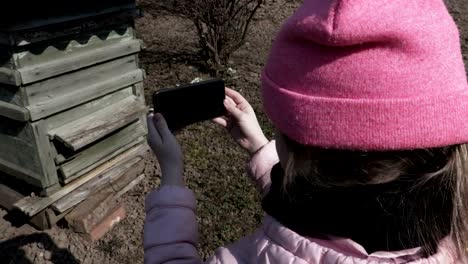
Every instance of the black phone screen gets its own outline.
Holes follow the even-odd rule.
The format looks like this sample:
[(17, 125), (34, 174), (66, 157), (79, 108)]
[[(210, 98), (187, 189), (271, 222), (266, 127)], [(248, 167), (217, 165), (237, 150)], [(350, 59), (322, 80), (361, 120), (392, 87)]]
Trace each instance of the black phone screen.
[(225, 90), (224, 81), (219, 79), (195, 83), (172, 88), (159, 90), (154, 93), (153, 98), (154, 109), (156, 113), (161, 113), (165, 118), (168, 124), (169, 128), (173, 131), (179, 130), (184, 127), (194, 123), (207, 120), (224, 115), (226, 112), (223, 102), (225, 98)]

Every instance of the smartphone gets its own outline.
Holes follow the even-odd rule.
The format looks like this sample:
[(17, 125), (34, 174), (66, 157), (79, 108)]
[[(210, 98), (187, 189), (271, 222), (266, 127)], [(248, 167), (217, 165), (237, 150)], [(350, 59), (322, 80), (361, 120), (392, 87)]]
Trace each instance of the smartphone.
[(153, 98), (154, 111), (163, 115), (167, 123), (170, 130), (174, 132), (179, 130), (189, 125), (202, 121), (208, 120), (225, 115), (226, 111), (223, 103), (225, 98), (225, 85), (223, 80), (219, 79), (212, 80), (183, 85), (177, 87), (158, 90), (154, 93)]

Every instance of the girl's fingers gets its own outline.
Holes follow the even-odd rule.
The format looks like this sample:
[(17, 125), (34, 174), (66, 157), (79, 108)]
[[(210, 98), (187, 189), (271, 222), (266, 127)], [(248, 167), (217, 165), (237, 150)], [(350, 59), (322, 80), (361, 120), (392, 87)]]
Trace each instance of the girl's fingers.
[(161, 140), (163, 140), (169, 136), (173, 135), (172, 134), (169, 129), (167, 125), (166, 121), (163, 116), (159, 113), (156, 113), (153, 118), (155, 127), (157, 131), (161, 137)]
[(228, 98), (224, 100), (224, 105), (229, 114), (231, 114), (235, 119), (239, 119), (242, 117), (243, 113), (239, 108), (238, 109), (236, 105), (232, 100), (228, 100), (230, 99)]
[(153, 140), (155, 144), (161, 144), (162, 141), (159, 133), (155, 126), (154, 119), (154, 114), (152, 113), (150, 113), (147, 117), (148, 130), (149, 136), (149, 140)]
[(228, 100), (230, 104), (237, 106), (237, 103), (231, 98), (227, 96), (226, 96), (225, 100)]
[(227, 120), (221, 117), (220, 117), (213, 119), (213, 122), (222, 126), (226, 128), (227, 126)]
[(248, 101), (238, 92), (234, 90), (229, 88), (225, 88), (225, 92), (227, 97), (231, 98), (236, 104), (248, 104)]

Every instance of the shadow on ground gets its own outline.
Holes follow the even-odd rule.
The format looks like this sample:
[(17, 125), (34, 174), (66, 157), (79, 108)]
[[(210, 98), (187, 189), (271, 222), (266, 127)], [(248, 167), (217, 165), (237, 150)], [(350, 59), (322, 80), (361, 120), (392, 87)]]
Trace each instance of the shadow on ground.
[(44, 233), (34, 233), (36, 234), (18, 236), (0, 243), (0, 259), (2, 263), (31, 264), (35, 262), (27, 257), (25, 251), (21, 248), (27, 245), (37, 243), (42, 247), (48, 252), (50, 252), (50, 257), (46, 257), (50, 262), (55, 263), (63, 263), (76, 264), (80, 263), (67, 249), (59, 248), (48, 234)]

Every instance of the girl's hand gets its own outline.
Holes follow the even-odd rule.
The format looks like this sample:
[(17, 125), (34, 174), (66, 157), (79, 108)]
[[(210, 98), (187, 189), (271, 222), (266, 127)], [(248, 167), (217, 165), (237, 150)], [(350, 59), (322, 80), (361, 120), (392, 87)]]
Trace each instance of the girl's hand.
[(216, 118), (212, 121), (226, 128), (237, 143), (252, 155), (263, 146), (269, 142), (265, 136), (258, 122), (257, 118), (253, 109), (246, 99), (238, 92), (228, 88), (226, 88), (226, 97), (224, 104), (228, 112), (227, 116)]
[(183, 155), (179, 144), (174, 136), (170, 131), (164, 118), (161, 114), (155, 114), (151, 113), (147, 116), (148, 130), (148, 143), (158, 160), (160, 165), (162, 175), (161, 184), (164, 185), (183, 185)]

